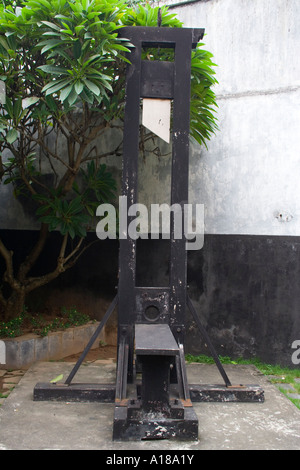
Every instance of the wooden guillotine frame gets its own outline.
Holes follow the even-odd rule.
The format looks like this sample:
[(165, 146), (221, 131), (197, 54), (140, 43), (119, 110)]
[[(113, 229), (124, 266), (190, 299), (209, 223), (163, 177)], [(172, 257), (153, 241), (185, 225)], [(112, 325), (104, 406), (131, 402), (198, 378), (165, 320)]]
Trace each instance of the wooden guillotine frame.
[[(198, 439), (198, 420), (192, 402), (207, 401), (234, 401), (238, 402), (253, 401), (260, 402), (264, 400), (264, 391), (257, 385), (232, 385), (187, 293), (187, 258), (185, 237), (179, 239), (174, 237), (174, 219), (171, 218), (170, 239), (170, 268), (169, 285), (165, 287), (137, 287), (136, 282), (136, 268), (137, 240), (120, 236), (119, 267), (119, 280), (117, 294), (94, 334), (64, 384), (38, 383), (34, 389), (34, 400), (50, 400), (115, 402), (113, 429), (113, 440), (167, 439), (192, 440)], [(122, 196), (126, 197), (129, 205), (137, 203), (140, 113), (141, 99), (146, 98), (172, 100), (172, 165), (171, 204), (178, 204), (182, 207), (188, 200), (190, 101), (191, 51), (204, 36), (204, 29), (150, 27), (124, 27), (120, 34), (134, 46), (129, 56), (130, 62), (127, 69), (123, 154)], [(116, 307), (118, 307), (118, 352), (115, 384), (84, 384), (72, 383), (74, 377), (88, 352)], [(188, 384), (184, 353), (185, 317), (188, 308), (214, 359), (225, 385)], [(174, 61), (142, 60), (142, 48), (174, 48)]]

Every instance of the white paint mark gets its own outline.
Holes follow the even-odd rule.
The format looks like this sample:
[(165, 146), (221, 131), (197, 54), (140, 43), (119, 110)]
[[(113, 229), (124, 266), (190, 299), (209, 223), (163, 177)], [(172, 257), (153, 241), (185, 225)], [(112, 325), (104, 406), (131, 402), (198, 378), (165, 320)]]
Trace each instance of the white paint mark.
[(0, 341), (0, 364), (6, 364), (6, 346), (4, 341)]

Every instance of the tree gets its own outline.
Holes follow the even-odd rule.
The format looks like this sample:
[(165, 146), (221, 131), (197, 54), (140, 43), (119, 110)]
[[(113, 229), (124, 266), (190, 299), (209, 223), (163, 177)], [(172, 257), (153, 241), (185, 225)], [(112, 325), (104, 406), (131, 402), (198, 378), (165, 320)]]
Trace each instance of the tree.
[[(19, 266), (14, 265), (13, 251), (9, 250), (0, 238), (0, 254), (5, 265), (3, 279), (0, 288), (0, 313), (6, 321), (20, 314), (28, 293), (54, 279), (72, 266), (87, 248), (86, 239), (87, 232), (91, 227), (96, 208), (101, 202), (112, 202), (116, 193), (116, 182), (104, 164), (100, 163), (101, 158), (111, 155), (121, 155), (122, 139), (106, 152), (100, 152), (95, 142), (110, 129), (122, 129), (124, 102), (125, 67), (127, 62), (126, 53), (130, 52), (130, 43), (118, 37), (118, 30), (127, 25), (157, 26), (157, 21), (159, 9), (141, 5), (129, 7), (130, 2), (115, 0), (28, 0), (21, 2), (13, 0), (0, 7), (0, 78), (6, 85), (6, 101), (0, 105), (0, 181), (4, 184), (13, 184), (16, 197), (27, 196), (35, 203), (35, 213), (40, 225), (39, 235), (34, 246), (29, 248)], [(217, 128), (214, 113), (216, 104), (212, 86), (216, 83), (211, 55), (199, 45), (192, 55), (191, 136), (202, 145)], [(61, 233), (61, 242), (54, 270), (39, 276), (32, 275), (32, 269), (43, 251), (49, 232), (56, 230)], [(182, 27), (181, 23), (165, 7), (161, 7), (162, 27)], [(49, 170), (52, 176), (51, 184), (44, 179)]]

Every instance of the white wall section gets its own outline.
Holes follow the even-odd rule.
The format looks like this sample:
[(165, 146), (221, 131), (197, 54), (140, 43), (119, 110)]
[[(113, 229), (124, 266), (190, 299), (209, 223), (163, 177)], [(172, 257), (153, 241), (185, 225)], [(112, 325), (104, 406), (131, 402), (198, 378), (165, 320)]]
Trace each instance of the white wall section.
[(205, 205), (206, 233), (220, 234), (300, 235), (300, 150), (300, 63), (299, 59), (300, 41), (300, 2), (296, 0), (210, 0), (194, 2), (172, 9), (186, 27), (205, 27), (204, 48), (213, 53), (219, 85), (215, 89), (219, 106), (218, 115), (220, 132), (208, 143), (208, 151), (193, 145), (191, 152), (190, 202), (196, 201)]

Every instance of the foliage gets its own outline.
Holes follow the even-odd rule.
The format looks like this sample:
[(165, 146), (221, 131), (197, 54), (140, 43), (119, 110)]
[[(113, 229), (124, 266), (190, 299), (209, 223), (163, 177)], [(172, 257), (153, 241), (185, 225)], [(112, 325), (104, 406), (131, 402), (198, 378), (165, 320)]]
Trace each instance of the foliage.
[(48, 321), (43, 314), (32, 314), (28, 312), (26, 308), (24, 308), (20, 315), (7, 322), (0, 322), (0, 337), (5, 338), (14, 338), (22, 335), (27, 330), (41, 336), (45, 336), (50, 332), (86, 324), (91, 320), (89, 316), (78, 311), (75, 307), (68, 308), (62, 307), (60, 315)]
[[(213, 54), (203, 49), (204, 43), (198, 43), (196, 48), (192, 51), (191, 62), (191, 102), (190, 107), (191, 111), (190, 122), (190, 135), (198, 144), (207, 146), (206, 142), (210, 139), (213, 134), (218, 130), (216, 114), (217, 105), (216, 98), (213, 88), (218, 82), (215, 76), (215, 70), (216, 64), (212, 61)], [(145, 6), (139, 5), (134, 9), (127, 13), (125, 21), (127, 25), (142, 26), (157, 26), (159, 8), (161, 11), (161, 26), (176, 27), (182, 27), (183, 25), (174, 14), (170, 13), (166, 6), (152, 8), (148, 5)], [(170, 49), (157, 52), (148, 49), (147, 54), (143, 57), (152, 60), (157, 59), (157, 54), (160, 54), (160, 60), (167, 60), (171, 53)]]
[(175, 14), (171, 14), (166, 6), (156, 7), (152, 7), (148, 4), (140, 4), (135, 5), (132, 9), (128, 9), (126, 13), (125, 18), (123, 18), (123, 22), (128, 26), (139, 26), (158, 27), (158, 19), (159, 11), (161, 14), (161, 27), (182, 27), (183, 25), (181, 21), (177, 18)]
[(212, 61), (213, 55), (209, 52), (202, 49), (203, 43), (199, 43), (194, 51), (192, 51), (191, 68), (191, 101), (190, 108), (191, 112), (190, 123), (190, 131), (191, 135), (200, 145), (203, 144), (207, 147), (206, 143), (218, 128), (216, 121), (215, 110), (217, 107), (216, 98), (212, 87), (217, 83), (215, 76), (215, 72), (213, 68), (215, 65)]
[[(0, 103), (0, 181), (6, 185), (13, 185), (15, 196), (21, 200), (28, 196), (34, 205), (34, 214), (41, 227), (37, 242), (28, 252), (19, 266), (15, 267), (11, 247), (6, 247), (0, 237), (0, 253), (5, 264), (5, 271), (0, 289), (0, 307), (8, 319), (19, 314), (28, 293), (50, 281), (72, 266), (86, 249), (86, 233), (92, 226), (96, 207), (103, 202), (112, 202), (117, 190), (116, 182), (101, 159), (122, 153), (122, 125), (125, 97), (125, 73), (131, 46), (128, 41), (119, 37), (119, 30), (124, 26), (157, 26), (160, 14), (162, 27), (182, 27), (180, 21), (164, 6), (160, 8), (124, 0), (11, 0), (0, 3), (0, 79), (6, 85), (6, 100)], [(191, 136), (202, 145), (217, 129), (214, 113), (216, 105), (212, 87), (216, 82), (210, 53), (204, 51), (201, 44), (192, 55)], [(55, 230), (62, 234), (55, 269), (41, 276), (33, 276), (32, 270), (44, 248), (48, 234)], [(114, 132), (114, 138), (107, 138), (108, 146), (99, 148), (100, 139), (109, 132)]]
[(22, 334), (23, 315), (22, 314), (12, 319), (7, 322), (0, 322), (0, 337), (9, 338), (13, 338)]
[[(292, 382), (295, 378), (300, 377), (300, 373), (299, 369), (292, 369), (276, 364), (267, 364), (263, 362), (258, 358), (246, 359), (242, 357), (235, 358), (233, 359), (227, 356), (219, 356), (220, 361), (222, 364), (247, 365), (253, 365), (259, 369), (261, 373), (265, 375), (276, 376), (277, 378), (273, 379), (277, 382), (280, 377), (280, 382), (284, 383), (288, 383)], [(203, 355), (199, 355), (195, 356), (187, 353), (186, 357), (186, 361), (189, 363), (194, 362), (199, 363), (214, 364), (215, 362), (213, 358), (209, 356)]]
[[(126, 41), (118, 38), (118, 30), (121, 26), (121, 18), (125, 13), (126, 2), (111, 0), (71, 0), (67, 2), (63, 0), (42, 1), (28, 0), (20, 6), (0, 6), (0, 79), (6, 84), (6, 101), (0, 107), (0, 177), (4, 184), (13, 184), (16, 197), (29, 197), (35, 203), (35, 214), (41, 225), (40, 235), (37, 243), (26, 256), (23, 263), (15, 271), (11, 250), (0, 241), (0, 251), (6, 266), (3, 281), (4, 290), (0, 290), (0, 303), (7, 317), (18, 316), (26, 295), (32, 290), (48, 282), (73, 265), (86, 248), (84, 242), (87, 232), (92, 225), (95, 206), (103, 202), (113, 201), (116, 191), (116, 183), (105, 165), (100, 163), (100, 158), (117, 153), (120, 141), (105, 151), (99, 151), (96, 139), (112, 128), (122, 112), (123, 79), (116, 79), (116, 74), (123, 70), (127, 60), (124, 53), (129, 51)], [(63, 235), (55, 269), (42, 276), (29, 276), (30, 272), (44, 248), (48, 233), (54, 229)], [(74, 239), (73, 245), (68, 244), (68, 239)]]

